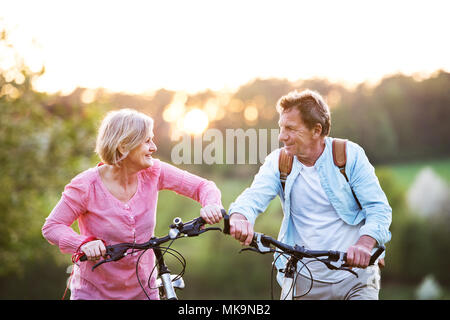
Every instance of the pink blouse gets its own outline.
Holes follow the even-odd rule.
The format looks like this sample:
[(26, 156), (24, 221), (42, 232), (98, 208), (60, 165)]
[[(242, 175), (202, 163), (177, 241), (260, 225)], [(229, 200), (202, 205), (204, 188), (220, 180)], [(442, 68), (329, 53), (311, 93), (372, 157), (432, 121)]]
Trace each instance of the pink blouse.
[[(73, 254), (84, 240), (91, 236), (104, 240), (109, 245), (124, 242), (135, 242), (139, 243), (147, 241), (153, 236), (156, 222), (156, 211), (158, 191), (164, 189), (168, 189), (197, 201), (203, 206), (211, 204), (222, 206), (220, 191), (213, 182), (204, 179), (161, 161), (154, 159), (154, 166), (138, 172), (138, 187), (134, 196), (126, 203), (121, 202), (110, 193), (103, 183), (99, 174), (98, 167), (88, 169), (75, 177), (65, 188), (60, 200), (47, 218), (42, 229), (43, 236), (52, 244), (57, 245), (63, 253)], [(71, 299), (148, 299), (137, 281), (135, 266), (141, 252), (127, 256), (118, 261), (103, 264), (92, 271), (93, 261), (80, 262), (74, 265), (74, 271), (71, 282)], [(139, 268), (139, 278), (151, 299), (159, 299), (158, 289), (149, 289), (147, 284), (148, 278), (154, 266), (154, 254), (152, 250), (148, 250), (140, 259)], [(70, 227), (77, 218), (81, 235), (77, 233)], [(150, 282), (151, 288), (155, 288), (156, 275), (154, 271)]]

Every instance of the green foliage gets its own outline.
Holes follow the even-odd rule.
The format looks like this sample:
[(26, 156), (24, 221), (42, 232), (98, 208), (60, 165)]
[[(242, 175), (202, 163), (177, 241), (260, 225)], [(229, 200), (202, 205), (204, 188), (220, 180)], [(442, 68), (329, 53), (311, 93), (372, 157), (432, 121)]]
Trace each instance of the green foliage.
[(40, 235), (40, 228), (46, 215), (50, 212), (58, 194), (69, 179), (88, 165), (92, 163), (93, 156), (92, 152), (95, 133), (94, 118), (83, 113), (81, 108), (74, 108), (74, 112), (70, 117), (71, 121), (66, 121), (63, 115), (49, 112), (45, 107), (46, 102), (44, 98), (25, 88), (22, 97), (10, 101), (5, 95), (0, 100), (0, 106), (2, 110), (0, 129), (0, 183), (2, 190), (0, 197), (0, 207), (2, 211), (1, 236), (1, 252), (0, 257), (3, 262), (0, 269), (0, 275), (14, 270), (19, 271), (23, 259), (28, 259), (34, 255), (35, 249), (33, 244)]
[(383, 167), (376, 170), (381, 185), (387, 196), (393, 211), (393, 218), (391, 227), (392, 239), (387, 245), (386, 256), (386, 267), (383, 271), (383, 277), (389, 280), (410, 283), (419, 283), (427, 274), (433, 274), (441, 284), (450, 285), (450, 277), (448, 273), (450, 266), (450, 259), (445, 253), (450, 251), (450, 207), (440, 214), (424, 217), (418, 215), (410, 211), (405, 202), (406, 190), (402, 182), (398, 180), (393, 170)]
[(389, 166), (391, 169), (396, 181), (400, 184), (402, 188), (407, 189), (411, 186), (420, 170), (426, 167), (431, 167), (433, 171), (446, 181), (450, 183), (450, 159), (436, 159), (438, 160), (422, 161), (416, 161), (408, 163), (393, 164)]
[[(1, 213), (0, 220), (0, 276), (21, 273), (25, 264), (40, 256), (47, 244), (42, 238), (40, 230), (45, 218), (49, 214), (65, 184), (78, 172), (92, 164), (96, 122), (99, 114), (90, 110), (86, 110), (80, 105), (67, 105), (54, 101), (53, 97), (35, 92), (31, 86), (33, 78), (41, 74), (32, 73), (25, 65), (18, 64), (15, 68), (24, 77), (21, 81), (8, 77), (6, 72), (0, 72), (0, 108), (1, 112), (0, 125), (0, 207)], [(7, 45), (1, 41), (0, 45)], [(4, 36), (3, 41), (7, 41)]]

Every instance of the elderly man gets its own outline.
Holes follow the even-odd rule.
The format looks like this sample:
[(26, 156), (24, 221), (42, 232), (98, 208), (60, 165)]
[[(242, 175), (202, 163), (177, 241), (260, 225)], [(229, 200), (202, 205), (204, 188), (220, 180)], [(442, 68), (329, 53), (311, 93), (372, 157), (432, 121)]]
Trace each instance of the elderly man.
[[(333, 160), (333, 138), (329, 137), (331, 120), (329, 108), (319, 93), (309, 90), (300, 92), (294, 91), (280, 98), (277, 104), (280, 131), (279, 140), (284, 144), (284, 148), (278, 149), (268, 155), (250, 187), (245, 190), (230, 207), (230, 234), (243, 244), (248, 245), (253, 238), (253, 226), (258, 215), (266, 209), (269, 203), (276, 195), (280, 196), (284, 214), (278, 238), (282, 242), (292, 245), (296, 244), (312, 250), (337, 250), (347, 252), (347, 264), (358, 274), (358, 278), (346, 271), (330, 270), (320, 262), (312, 262), (307, 265), (311, 273), (302, 267), (296, 281), (293, 298), (314, 299), (378, 299), (380, 274), (378, 265), (368, 266), (372, 250), (378, 245), (383, 245), (391, 239), (389, 228), (392, 218), (392, 210), (375, 174), (374, 169), (367, 158), (363, 149), (355, 143), (347, 140), (345, 152), (346, 161), (344, 175)], [(282, 157), (291, 159), (291, 170), (285, 181), (280, 180), (279, 164)], [(279, 271), (285, 267), (286, 259), (276, 259), (276, 265)], [(282, 287), (285, 280), (283, 273), (279, 272), (277, 278)], [(282, 291), (282, 298), (288, 294)], [(314, 280), (311, 287), (311, 274)]]

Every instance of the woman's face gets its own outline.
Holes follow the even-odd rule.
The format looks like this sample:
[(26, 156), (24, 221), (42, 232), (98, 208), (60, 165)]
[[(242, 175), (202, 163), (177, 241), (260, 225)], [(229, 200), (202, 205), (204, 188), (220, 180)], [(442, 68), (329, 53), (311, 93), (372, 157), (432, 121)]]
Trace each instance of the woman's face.
[(153, 140), (154, 136), (153, 131), (151, 130), (145, 140), (139, 145), (130, 151), (128, 155), (124, 160), (126, 165), (136, 167), (139, 171), (150, 167), (154, 164), (153, 163), (152, 153), (158, 150)]

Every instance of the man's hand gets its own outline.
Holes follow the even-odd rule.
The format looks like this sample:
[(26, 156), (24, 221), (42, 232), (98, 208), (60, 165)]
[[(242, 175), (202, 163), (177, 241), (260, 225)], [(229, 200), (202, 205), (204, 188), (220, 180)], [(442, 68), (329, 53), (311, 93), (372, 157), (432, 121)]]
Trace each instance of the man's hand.
[(370, 261), (372, 249), (376, 246), (376, 240), (369, 236), (364, 235), (359, 238), (356, 244), (348, 248), (347, 253), (347, 259), (346, 264), (350, 267), (366, 268)]
[(254, 232), (253, 230), (253, 226), (242, 214), (238, 213), (232, 213), (230, 216), (230, 235), (239, 241), (243, 245), (248, 245), (252, 242)]

